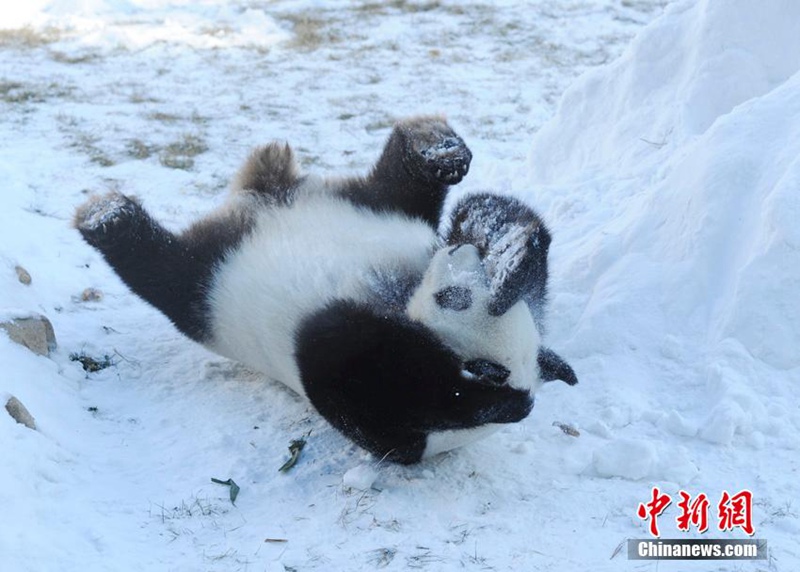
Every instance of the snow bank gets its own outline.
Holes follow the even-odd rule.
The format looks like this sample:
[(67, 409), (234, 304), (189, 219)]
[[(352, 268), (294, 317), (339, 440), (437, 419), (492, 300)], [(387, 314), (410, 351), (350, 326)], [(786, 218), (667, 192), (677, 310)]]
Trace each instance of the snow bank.
[(543, 128), (536, 138), (531, 163), (537, 182), (586, 178), (599, 169), (606, 171), (612, 165), (622, 173), (639, 173), (661, 163), (695, 137), (704, 135), (715, 122), (746, 101), (768, 94), (788, 80), (800, 68), (800, 36), (796, 32), (796, 18), (800, 12), (800, 6), (791, 0), (777, 0), (764, 4), (744, 1), (690, 0), (669, 5), (665, 14), (635, 38), (624, 55), (612, 64), (588, 72), (564, 94), (555, 120)]
[[(594, 445), (589, 473), (602, 477), (708, 485), (718, 478), (747, 483), (745, 463), (726, 465), (724, 478), (716, 473), (714, 447), (733, 448), (744, 457), (765, 449), (776, 459), (757, 489), (763, 495), (786, 486), (780, 457), (800, 446), (799, 418), (785, 406), (797, 402), (792, 385), (800, 381), (800, 229), (800, 36), (796, 32), (800, 2), (753, 3), (747, 0), (678, 1), (637, 37), (619, 61), (583, 75), (565, 94), (555, 117), (535, 136), (524, 182), (556, 233), (551, 256), (555, 272), (553, 303), (554, 334), (570, 356), (580, 356), (577, 369), (583, 382), (585, 418), (598, 418), (605, 443)], [(673, 442), (692, 443), (687, 450)]]
[(157, 43), (178, 44), (200, 49), (228, 47), (268, 47), (289, 37), (289, 33), (280, 28), (262, 9), (249, 7), (245, 4), (216, 2), (212, 0), (191, 1), (185, 0), (30, 0), (23, 3), (5, 2), (0, 9), (0, 29), (28, 28), (47, 32), (51, 37), (55, 34), (63, 39), (78, 39), (80, 46), (106, 49), (125, 48), (133, 50), (143, 49)]
[(800, 73), (800, 39), (795, 24), (800, 18), (800, 3), (707, 0), (677, 3), (634, 41), (625, 55), (612, 65), (586, 74), (564, 97), (556, 117), (536, 137), (530, 157), (531, 182), (557, 188), (549, 205), (555, 228), (581, 228), (563, 252), (567, 265), (563, 272), (580, 282), (573, 286), (589, 295), (585, 311), (576, 325), (576, 334), (587, 339), (609, 333), (609, 314), (627, 317), (607, 343), (661, 344), (665, 334), (690, 333), (693, 346), (710, 350), (736, 339), (746, 352), (780, 371), (800, 367), (800, 309), (796, 296), (800, 282), (800, 235), (796, 223), (800, 209)]

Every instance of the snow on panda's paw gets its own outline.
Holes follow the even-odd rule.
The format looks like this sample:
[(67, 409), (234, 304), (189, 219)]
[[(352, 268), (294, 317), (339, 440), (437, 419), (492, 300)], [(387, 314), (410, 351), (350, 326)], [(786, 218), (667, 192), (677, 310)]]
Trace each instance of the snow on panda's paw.
[(429, 172), (433, 174), (435, 169), (435, 179), (447, 184), (455, 184), (461, 181), (468, 172), (471, 159), (471, 153), (461, 138), (455, 135), (445, 137), (435, 144), (420, 150), (419, 154), (425, 159)]
[(74, 221), (74, 226), (89, 244), (95, 246), (101, 246), (110, 242), (114, 242), (129, 235), (136, 226), (136, 221), (142, 217), (143, 213), (142, 207), (132, 199), (118, 192), (111, 192), (102, 196), (94, 197), (77, 209)]
[(468, 172), (472, 157), (472, 153), (463, 140), (441, 117), (421, 117), (408, 120), (398, 125), (398, 129), (405, 135), (406, 140), (407, 164), (411, 170), (427, 179), (450, 185), (459, 183)]
[(490, 281), (491, 300), (490, 311), (491, 315), (502, 315), (521, 299), (525, 299), (531, 307), (540, 326), (546, 297), (547, 271), (547, 258), (551, 237), (544, 223), (536, 212), (520, 200), (510, 197), (483, 193), (466, 196), (456, 206), (451, 217), (451, 228), (448, 244), (473, 244), (479, 249)]

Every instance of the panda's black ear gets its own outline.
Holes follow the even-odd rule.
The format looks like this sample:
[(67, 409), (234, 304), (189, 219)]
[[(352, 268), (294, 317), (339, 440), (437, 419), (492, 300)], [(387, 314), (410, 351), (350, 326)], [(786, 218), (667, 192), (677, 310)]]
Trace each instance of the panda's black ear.
[(537, 362), (540, 370), (540, 378), (545, 382), (560, 380), (570, 385), (574, 385), (578, 383), (577, 377), (573, 369), (567, 364), (565, 360), (549, 348), (539, 347)]

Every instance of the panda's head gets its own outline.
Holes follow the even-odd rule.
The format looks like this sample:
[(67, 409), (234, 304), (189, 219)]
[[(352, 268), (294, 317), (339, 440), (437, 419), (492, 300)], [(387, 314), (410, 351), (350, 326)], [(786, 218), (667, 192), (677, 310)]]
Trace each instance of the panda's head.
[(489, 312), (491, 299), (489, 282), (476, 247), (468, 244), (457, 248), (450, 247), (438, 250), (408, 303), (405, 315), (376, 312), (370, 305), (352, 300), (336, 300), (304, 320), (298, 332), (295, 354), (306, 394), (314, 406), (330, 423), (361, 446), (382, 458), (407, 463), (460, 446), (492, 433), (503, 424), (524, 420), (533, 407), (533, 393), (541, 382), (537, 360), (539, 334), (528, 307), (521, 300), (500, 316)]
[(421, 282), (408, 303), (407, 313), (410, 318), (421, 323), (434, 332), (444, 344), (463, 360), (465, 375), (472, 376), (478, 381), (487, 381), (532, 393), (536, 391), (541, 383), (537, 358), (540, 341), (539, 333), (528, 306), (520, 300), (500, 316), (490, 313), (491, 297), (490, 284), (477, 248), (471, 244), (443, 247), (436, 252)]

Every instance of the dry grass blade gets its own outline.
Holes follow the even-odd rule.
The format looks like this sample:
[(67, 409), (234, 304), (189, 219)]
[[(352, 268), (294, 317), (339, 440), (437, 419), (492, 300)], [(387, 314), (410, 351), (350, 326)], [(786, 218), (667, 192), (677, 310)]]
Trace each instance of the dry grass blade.
[(552, 425), (559, 428), (565, 434), (576, 438), (580, 436), (580, 432), (576, 428), (571, 425), (563, 423), (557, 421), (553, 421)]
[(280, 472), (286, 472), (293, 468), (297, 462), (302, 451), (306, 444), (305, 438), (301, 438), (291, 441), (289, 448), (291, 456), (279, 469)]
[(98, 359), (81, 352), (82, 353), (71, 353), (69, 357), (70, 361), (76, 361), (80, 363), (85, 371), (91, 373), (97, 372), (107, 368), (115, 364), (108, 355), (104, 355), (103, 357)]
[(225, 481), (211, 477), (211, 482), (218, 484), (226, 485), (230, 487), (230, 501), (234, 506), (237, 497), (240, 491), (240, 487), (230, 478)]

